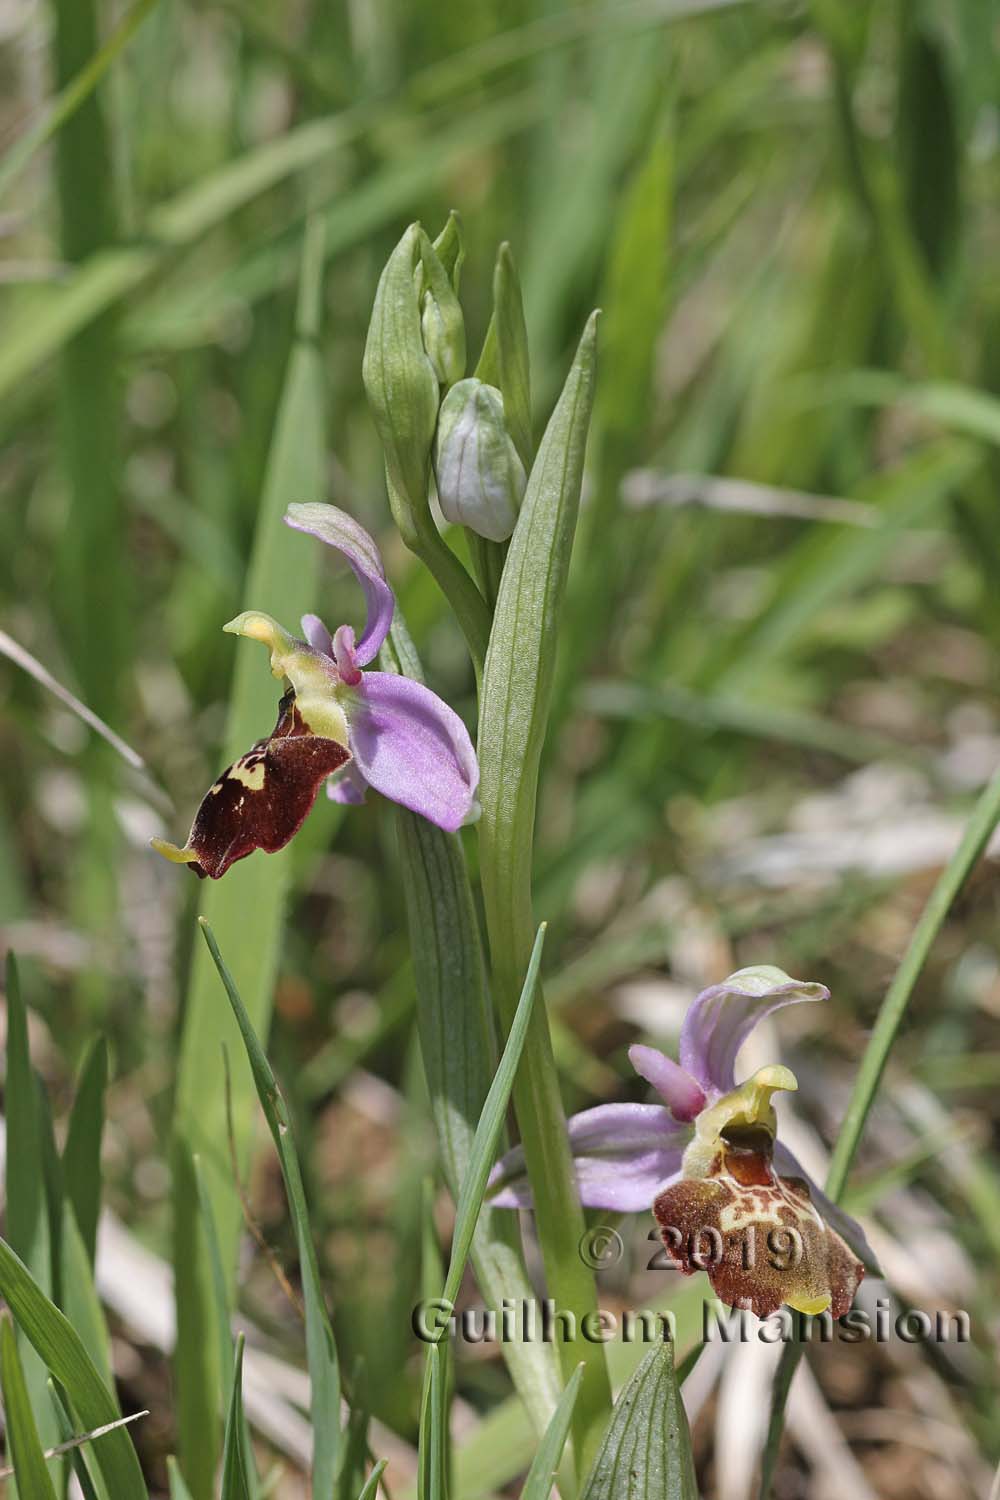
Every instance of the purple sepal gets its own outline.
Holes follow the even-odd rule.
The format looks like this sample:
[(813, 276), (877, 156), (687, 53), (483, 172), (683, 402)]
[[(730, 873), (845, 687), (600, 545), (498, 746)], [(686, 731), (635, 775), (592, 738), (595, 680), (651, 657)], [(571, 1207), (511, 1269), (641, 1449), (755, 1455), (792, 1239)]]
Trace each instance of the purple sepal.
[[(691, 1136), (689, 1128), (680, 1128), (664, 1106), (637, 1104), (608, 1104), (579, 1113), (567, 1122), (581, 1202), (583, 1206), (635, 1213), (649, 1208), (655, 1196), (680, 1173), (683, 1151)], [(523, 1150), (520, 1146), (507, 1153), (493, 1169), (489, 1182), (498, 1189), (488, 1200), (497, 1207), (531, 1207), (531, 1196), (526, 1173)]]
[(457, 714), (424, 685), (399, 675), (366, 671), (348, 706), (349, 740), (354, 762), (363, 779), (378, 791), (450, 832), (474, 818), (478, 809), (475, 798), (479, 774), (475, 752), (465, 726)]
[(389, 630), (394, 608), (394, 596), (386, 580), (381, 557), (374, 539), (357, 521), (336, 507), (325, 503), (290, 504), (284, 521), (292, 528), (311, 535), (340, 551), (352, 568), (365, 595), (367, 610), (366, 624), (354, 653), (357, 666), (365, 666), (376, 656)]
[(773, 966), (758, 966), (738, 971), (720, 983), (701, 992), (691, 1004), (684, 1019), (679, 1042), (680, 1065), (714, 1097), (730, 1092), (735, 1086), (734, 1063), (740, 1048), (756, 1025), (774, 1011), (789, 1004), (829, 999), (829, 991), (823, 984), (798, 982)]

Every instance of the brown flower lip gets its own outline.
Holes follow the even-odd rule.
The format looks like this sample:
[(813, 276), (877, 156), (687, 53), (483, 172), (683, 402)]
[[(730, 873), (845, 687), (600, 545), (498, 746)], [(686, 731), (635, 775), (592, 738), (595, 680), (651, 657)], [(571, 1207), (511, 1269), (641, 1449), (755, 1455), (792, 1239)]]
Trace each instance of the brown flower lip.
[(339, 742), (312, 734), (296, 706), (294, 690), (289, 689), (280, 700), (277, 723), (270, 736), (257, 742), (217, 778), (199, 806), (186, 844), (181, 849), (157, 839), (155, 847), (173, 861), (188, 864), (199, 878), (219, 879), (236, 862), (258, 849), (275, 853), (291, 840), (312, 807), (322, 783), (351, 759), (348, 749)]
[(812, 1203), (808, 1185), (802, 1178), (777, 1176), (772, 1164), (773, 1141), (766, 1130), (732, 1132), (738, 1139), (724, 1141), (707, 1178), (683, 1178), (668, 1187), (654, 1200), (653, 1213), (674, 1266), (687, 1276), (703, 1269), (720, 1299), (732, 1307), (748, 1309), (762, 1319), (786, 1304), (810, 1314), (829, 1310), (835, 1319), (847, 1313), (866, 1271), (838, 1234), (824, 1222)]

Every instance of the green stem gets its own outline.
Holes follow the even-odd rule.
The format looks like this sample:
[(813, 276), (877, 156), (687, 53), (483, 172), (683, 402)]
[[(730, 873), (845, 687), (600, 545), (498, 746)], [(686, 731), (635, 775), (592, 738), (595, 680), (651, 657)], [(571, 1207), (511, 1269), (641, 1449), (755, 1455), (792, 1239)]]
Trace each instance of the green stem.
[[(834, 1201), (840, 1200), (893, 1044), (918, 979), (949, 910), (1000, 821), (1000, 771), (981, 793), (958, 847), (935, 886), (885, 996), (860, 1067), (827, 1174), (826, 1191)], [(789, 1389), (805, 1345), (797, 1341), (785, 1345), (774, 1385), (769, 1426), (763, 1457), (759, 1500), (768, 1500), (774, 1474)]]
[[(533, 1197), (537, 1232), (549, 1290), (557, 1307), (570, 1313), (578, 1328), (597, 1313), (598, 1305), (594, 1278), (580, 1255), (586, 1225), (576, 1188), (543, 994), (538, 995), (513, 1092), (514, 1104)], [(564, 1382), (584, 1360), (583, 1382), (574, 1412), (573, 1435), (578, 1480), (582, 1482), (591, 1465), (604, 1434), (611, 1402), (610, 1384), (602, 1347), (570, 1338), (560, 1340), (558, 1350)], [(493, 949), (495, 998), (506, 1031), (510, 1028), (520, 987), (516, 974), (525, 972), (523, 964), (516, 967), (510, 960), (525, 953), (519, 932), (514, 942), (503, 942), (501, 953)]]
[(481, 680), (491, 626), (491, 613), (475, 582), (441, 536), (429, 511), (416, 517), (417, 527), (403, 538), (409, 547), (430, 571), (451, 605), (467, 643), (476, 673), (477, 683)]
[(405, 544), (429, 570), (452, 607), (467, 643), (476, 673), (477, 688), (480, 686), (492, 621), (492, 613), (481, 592), (460, 560), (451, 550), (438, 531), (426, 497), (423, 504), (411, 503), (400, 492), (387, 468), (386, 479), (388, 496), (394, 520)]

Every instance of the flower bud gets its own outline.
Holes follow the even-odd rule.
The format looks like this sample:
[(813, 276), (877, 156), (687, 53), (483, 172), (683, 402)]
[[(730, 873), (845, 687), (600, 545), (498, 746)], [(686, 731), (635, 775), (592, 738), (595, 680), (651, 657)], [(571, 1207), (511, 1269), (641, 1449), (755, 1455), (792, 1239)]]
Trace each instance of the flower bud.
[(418, 225), (411, 225), (393, 252), (379, 280), (363, 361), (363, 381), (385, 453), (391, 494), (412, 509), (426, 506), (429, 461), (440, 396), (437, 373), (425, 349), (421, 326), (420, 308), (413, 277), (421, 255), (421, 239), (426, 238)]
[(465, 373), (466, 349), (464, 318), (452, 280), (436, 249), (425, 233), (420, 231), (420, 261), (415, 273), (415, 284), (420, 301), (421, 329), (424, 347), (434, 369), (440, 386), (446, 389), (462, 379)]
[(477, 534), (494, 541), (505, 541), (512, 533), (526, 485), (526, 473), (505, 425), (503, 399), (499, 390), (472, 377), (453, 386), (441, 406), (435, 450), (435, 467), (438, 495), (443, 514), (448, 520), (468, 527)]

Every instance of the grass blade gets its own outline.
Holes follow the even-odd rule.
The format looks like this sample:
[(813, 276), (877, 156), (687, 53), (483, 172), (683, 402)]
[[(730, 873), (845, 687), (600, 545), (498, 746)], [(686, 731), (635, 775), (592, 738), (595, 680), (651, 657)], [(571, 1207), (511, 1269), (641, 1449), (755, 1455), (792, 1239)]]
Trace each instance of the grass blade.
[(311, 1413), (313, 1436), (313, 1463), (312, 1492), (316, 1500), (327, 1500), (333, 1491), (340, 1440), (340, 1383), (336, 1347), (323, 1295), (302, 1180), (287, 1107), (234, 982), (223, 959), (209, 924), (201, 917), (201, 927), (210, 952), (229, 999), (244, 1044), (260, 1102), (278, 1154), (296, 1235), (305, 1309), (307, 1353), (311, 1387)]
[(101, 1140), (103, 1131), (105, 1094), (108, 1080), (108, 1050), (106, 1041), (102, 1036), (93, 1043), (84, 1060), (80, 1073), (62, 1159), (65, 1190), (74, 1211), (82, 1242), (91, 1266), (94, 1262), (101, 1195)]
[(37, 122), (25, 132), (0, 161), (0, 198), (32, 157), (72, 116), (87, 100), (106, 71), (117, 58), (158, 0), (135, 0), (107, 40), (51, 102)]
[(364, 1485), (357, 1500), (376, 1500), (378, 1489), (383, 1475), (387, 1466), (387, 1461), (383, 1459), (376, 1464)]
[(17, 1350), (15, 1334), (10, 1319), (5, 1317), (0, 1323), (0, 1373), (8, 1449), (12, 1458), (14, 1474), (22, 1494), (32, 1500), (56, 1500), (56, 1494), (46, 1463)]
[(583, 1374), (583, 1366), (579, 1365), (568, 1382), (533, 1460), (519, 1500), (549, 1500), (571, 1423), (573, 1409), (578, 1395)]
[[(234, 1342), (231, 1329), (231, 1310), (212, 1207), (199, 1160), (195, 1158), (193, 1165), (202, 1217), (216, 1319), (216, 1332), (218, 1348), (218, 1363), (221, 1376), (221, 1409), (228, 1412), (233, 1399), (233, 1374)], [(257, 1476), (247, 1429), (244, 1434), (247, 1485), (253, 1500), (258, 1491)]]
[[(126, 574), (123, 559), (125, 530), (120, 483), (119, 394), (116, 367), (116, 314), (110, 309), (78, 331), (63, 349), (60, 384), (62, 458), (72, 500), (55, 569), (60, 585), (55, 603), (65, 623), (65, 639), (87, 702), (101, 717), (114, 723), (129, 641)], [(76, 108), (72, 129), (57, 135), (55, 157), (63, 258), (75, 265), (112, 244), (116, 236), (113, 166), (103, 104), (97, 92), (89, 91)], [(53, 53), (58, 84), (67, 87), (98, 51), (99, 27), (96, 0), (54, 0)]]
[[(80, 1425), (88, 1430), (116, 1423), (121, 1415), (115, 1400), (91, 1360), (78, 1333), (66, 1317), (49, 1301), (26, 1267), (6, 1242), (0, 1239), (0, 1294), (6, 1299), (19, 1328), (32, 1345), (54, 1377), (64, 1388)], [(94, 1454), (113, 1500), (147, 1500), (147, 1493), (136, 1453), (126, 1428), (116, 1426), (96, 1443)]]
[[(7, 1028), (5, 1103), (7, 1127), (6, 1174), (6, 1225), (10, 1243), (46, 1296), (53, 1291), (53, 1271), (50, 1217), (46, 1200), (45, 1177), (41, 1165), (45, 1157), (42, 1123), (36, 1083), (30, 1060), (26, 1009), (21, 992), (17, 963), (11, 952), (6, 965)], [(59, 1437), (58, 1425), (47, 1394), (47, 1374), (43, 1363), (31, 1346), (25, 1346), (21, 1338), (21, 1359), (30, 1401), (40, 1427), (40, 1438), (45, 1448), (55, 1444)]]
[(447, 1500), (448, 1491), (447, 1475), (448, 1471), (447, 1384), (448, 1343), (433, 1343), (428, 1346), (422, 1395), (418, 1441), (420, 1466), (418, 1477), (418, 1500)]
[[(147, 1409), (119, 1419), (115, 1422), (85, 1433), (74, 1433), (67, 1428), (67, 1436), (54, 1448), (45, 1452), (44, 1457), (48, 1459), (70, 1453), (75, 1454), (85, 1445), (103, 1436), (116, 1427), (127, 1426), (150, 1415)], [(10, 1478), (14, 1472), (12, 1468), (0, 1468), (0, 1479)], [(86, 1490), (90, 1482), (89, 1476), (84, 1469), (80, 1485)], [(58, 1402), (54, 1384), (50, 1381), (50, 1391), (53, 1401)], [(94, 1493), (91, 1487), (88, 1498)]]
[(244, 1347), (244, 1339), (242, 1333), (236, 1340), (235, 1362), (232, 1375), (230, 1400), (225, 1431), (222, 1471), (221, 1500), (250, 1500), (246, 1446), (246, 1432), (242, 1401), (242, 1370)]
[(60, 1239), (61, 1271), (61, 1307), (69, 1321), (76, 1330), (104, 1384), (113, 1396), (115, 1390), (112, 1369), (110, 1339), (101, 1303), (94, 1283), (92, 1267), (70, 1202), (64, 1202)]
[(5, 632), (0, 630), (0, 652), (20, 667), (47, 689), (94, 731), (110, 744), (123, 759), (136, 770), (145, 771), (145, 763), (140, 755), (114, 732), (107, 724), (48, 672), (41, 662)]
[(192, 1500), (191, 1492), (186, 1485), (176, 1459), (170, 1456), (167, 1461), (170, 1500)]
[(230, 1308), (212, 1207), (199, 1157), (194, 1159), (193, 1167), (202, 1217), (212, 1285), (220, 1370), (222, 1378), (222, 1410), (228, 1410), (232, 1400), (233, 1359), (233, 1340), (230, 1324)]

